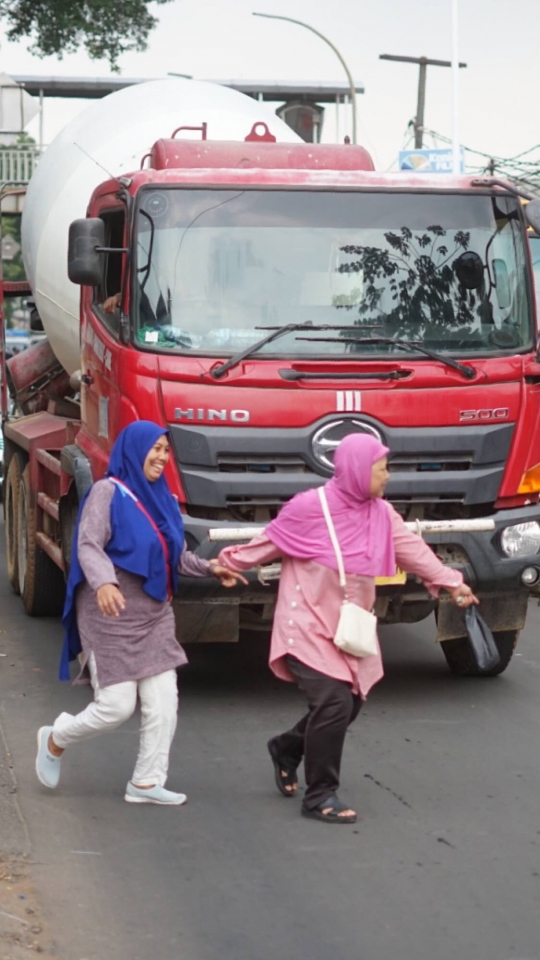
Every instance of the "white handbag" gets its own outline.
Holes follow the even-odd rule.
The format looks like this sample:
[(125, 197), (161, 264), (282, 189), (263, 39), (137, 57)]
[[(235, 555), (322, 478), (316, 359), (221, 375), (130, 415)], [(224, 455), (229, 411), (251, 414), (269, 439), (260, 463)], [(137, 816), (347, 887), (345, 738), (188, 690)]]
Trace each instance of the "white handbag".
[(339, 622), (334, 638), (335, 645), (343, 652), (361, 658), (376, 655), (379, 651), (377, 636), (377, 619), (375, 615), (349, 600), (347, 592), (347, 584), (342, 555), (334, 526), (329, 509), (324, 487), (320, 486), (318, 490), (321, 505), (337, 560), (340, 584), (344, 592), (344, 597), (341, 607)]

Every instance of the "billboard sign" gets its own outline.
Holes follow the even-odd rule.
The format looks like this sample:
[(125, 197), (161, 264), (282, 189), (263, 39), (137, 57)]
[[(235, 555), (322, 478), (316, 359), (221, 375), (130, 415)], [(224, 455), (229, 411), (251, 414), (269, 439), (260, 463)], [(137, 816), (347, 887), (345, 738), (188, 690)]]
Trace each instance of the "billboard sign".
[[(450, 148), (444, 149), (420, 149), (404, 150), (399, 152), (399, 170), (405, 172), (434, 173), (453, 174), (453, 154)], [(464, 149), (460, 150), (460, 172), (464, 172)]]

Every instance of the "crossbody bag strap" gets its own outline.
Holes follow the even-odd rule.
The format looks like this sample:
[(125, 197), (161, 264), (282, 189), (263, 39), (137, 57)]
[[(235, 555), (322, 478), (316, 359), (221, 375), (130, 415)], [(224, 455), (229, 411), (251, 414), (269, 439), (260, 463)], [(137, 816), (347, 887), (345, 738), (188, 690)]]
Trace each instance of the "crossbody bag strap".
[(347, 583), (341, 550), (330, 512), (326, 496), (323, 485), (318, 488), (318, 493), (333, 548), (335, 552), (338, 568), (340, 585), (346, 593)]

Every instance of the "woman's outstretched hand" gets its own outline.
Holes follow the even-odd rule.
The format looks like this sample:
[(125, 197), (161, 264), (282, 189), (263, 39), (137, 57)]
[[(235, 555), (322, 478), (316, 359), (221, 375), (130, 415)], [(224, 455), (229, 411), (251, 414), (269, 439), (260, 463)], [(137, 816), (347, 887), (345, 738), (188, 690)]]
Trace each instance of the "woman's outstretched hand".
[(459, 607), (464, 609), (472, 605), (479, 605), (480, 601), (474, 594), (469, 586), (465, 584), (463, 584), (458, 587), (452, 588), (447, 588), (452, 597), (454, 603)]
[(210, 570), (213, 576), (220, 580), (221, 586), (227, 588), (231, 588), (241, 583), (248, 586), (248, 582), (246, 578), (240, 574), (224, 566), (218, 562), (214, 562), (210, 561)]
[(103, 584), (96, 592), (97, 603), (101, 613), (110, 617), (118, 617), (125, 608), (126, 604), (123, 595), (117, 586), (113, 584)]

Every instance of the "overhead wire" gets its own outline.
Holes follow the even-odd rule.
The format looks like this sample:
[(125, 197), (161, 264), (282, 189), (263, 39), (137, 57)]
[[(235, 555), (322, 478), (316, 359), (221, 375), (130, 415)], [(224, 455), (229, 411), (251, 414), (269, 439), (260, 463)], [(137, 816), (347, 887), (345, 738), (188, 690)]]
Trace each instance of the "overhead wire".
[[(540, 144), (537, 144), (511, 157), (502, 157), (463, 145), (467, 160), (466, 165), (468, 172), (482, 174), (497, 175), (525, 186), (540, 194)], [(451, 138), (432, 130), (424, 130), (435, 140), (444, 144), (451, 144)], [(534, 156), (536, 150), (538, 156)]]

